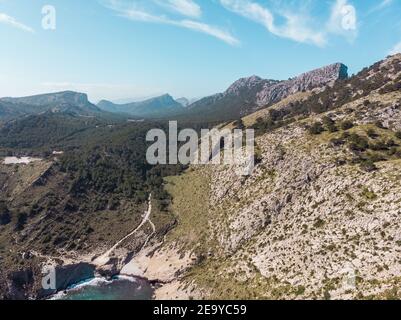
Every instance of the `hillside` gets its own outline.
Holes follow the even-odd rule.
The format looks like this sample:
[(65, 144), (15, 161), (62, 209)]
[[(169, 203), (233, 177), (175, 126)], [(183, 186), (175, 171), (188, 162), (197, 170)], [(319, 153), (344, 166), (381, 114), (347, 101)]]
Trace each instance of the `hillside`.
[[(276, 299), (392, 299), (401, 297), (400, 247), (401, 205), (400, 195), (401, 141), (401, 55), (396, 55), (365, 69), (356, 76), (322, 92), (298, 99), (282, 112), (270, 111), (256, 119), (258, 164), (250, 177), (239, 177), (232, 166), (193, 167), (181, 176), (169, 178), (167, 188), (173, 199), (171, 208), (178, 220), (178, 225), (168, 236), (163, 246), (154, 253), (155, 261), (167, 260), (165, 264), (167, 284), (155, 293), (158, 298)], [(182, 257), (190, 255), (193, 259), (181, 259), (182, 264), (172, 264), (178, 254)], [(143, 275), (153, 278), (161, 274), (145, 270)]]
[[(26, 165), (0, 163), (0, 296), (9, 299), (38, 298), (50, 293), (40, 291), (41, 267), (47, 264), (55, 265), (62, 274), (71, 269), (80, 271), (73, 278), (77, 283), (90, 272), (110, 277), (117, 274), (141, 276), (159, 284), (155, 294), (155, 298), (278, 299), (372, 299), (401, 297), (400, 239), (401, 185), (401, 55), (395, 55), (377, 63), (352, 77), (339, 79), (328, 86), (294, 92), (234, 122), (180, 123), (180, 127), (206, 128), (214, 126), (247, 127), (256, 130), (256, 167), (250, 176), (237, 176), (235, 166), (151, 166), (146, 161), (146, 133), (153, 128), (167, 129), (167, 122), (144, 121), (138, 122), (113, 121), (99, 117), (81, 117), (73, 113), (48, 112), (27, 116), (0, 126), (0, 156), (31, 156), (41, 159)], [(240, 94), (243, 87), (254, 96), (263, 79), (255, 77), (230, 87), (231, 95)], [(60, 291), (73, 279), (64, 277)], [(313, 76), (333, 74), (320, 71)], [(283, 85), (272, 81), (269, 86)]]
[[(162, 177), (180, 172), (181, 166), (150, 166), (145, 159), (147, 145), (145, 137), (147, 131), (157, 126), (163, 129), (165, 124), (113, 122), (94, 118), (84, 119), (73, 115), (50, 113), (21, 119), (1, 127), (0, 156), (0, 256), (0, 297), (11, 299), (25, 299), (29, 297), (40, 297), (42, 294), (38, 287), (41, 279), (40, 266), (44, 263), (50, 263), (61, 267), (83, 263), (87, 267), (94, 258), (138, 226), (149, 196), (152, 192), (153, 213), (158, 215), (151, 217), (155, 227), (154, 233), (145, 228), (124, 243), (126, 254), (137, 251), (143, 246), (148, 236), (152, 234), (157, 238), (162, 237), (174, 223), (175, 219), (165, 208), (169, 200), (162, 188)], [(27, 164), (5, 164), (2, 157), (11, 156), (33, 156), (40, 160)]]

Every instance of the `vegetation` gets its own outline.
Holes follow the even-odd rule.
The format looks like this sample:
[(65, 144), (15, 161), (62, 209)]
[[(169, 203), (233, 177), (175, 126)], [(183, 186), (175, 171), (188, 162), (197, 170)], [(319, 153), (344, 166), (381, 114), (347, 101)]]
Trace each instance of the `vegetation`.
[[(259, 129), (264, 122), (265, 132), (272, 129), (283, 126), (298, 119), (307, 117), (311, 115), (324, 113), (338, 108), (358, 99), (365, 97), (375, 90), (385, 87), (387, 89), (381, 91), (382, 94), (394, 91), (401, 85), (401, 77), (399, 77), (390, 84), (388, 84), (387, 74), (387, 70), (382, 70), (378, 67), (381, 63), (377, 63), (369, 68), (364, 69), (359, 73), (347, 79), (336, 81), (333, 87), (329, 88), (317, 94), (313, 94), (305, 100), (293, 102), (289, 104), (288, 108), (273, 111), (274, 117), (270, 113), (267, 119), (258, 119), (259, 124), (255, 125), (255, 129)], [(352, 128), (353, 122), (346, 121), (340, 125), (342, 130), (348, 130)], [(335, 128), (329, 123), (323, 123), (328, 131), (332, 132)], [(363, 105), (369, 107), (374, 105), (368, 100), (364, 100)], [(395, 68), (399, 68), (400, 63), (395, 63)], [(371, 77), (370, 73), (372, 70), (376, 72)], [(358, 87), (358, 91), (354, 90)]]
[(325, 127), (329, 132), (333, 133), (338, 131), (337, 125), (336, 127), (336, 122), (331, 118), (327, 116), (323, 117), (323, 123)]
[(341, 123), (341, 129), (344, 130), (348, 130), (354, 127), (354, 126), (353, 122), (347, 120)]
[(10, 223), (11, 221), (11, 216), (7, 206), (5, 202), (4, 201), (0, 201), (0, 225), (6, 225)]
[(334, 137), (330, 139), (330, 145), (337, 148), (339, 147), (346, 146), (354, 155), (350, 162), (355, 164), (359, 164), (362, 170), (369, 172), (375, 171), (378, 169), (375, 163), (388, 160), (401, 158), (401, 150), (398, 141), (400, 139), (397, 134), (385, 128), (381, 128), (377, 129), (377, 123), (362, 127), (358, 126), (352, 128), (352, 130), (343, 131), (340, 135), (336, 134), (333, 135)]
[(318, 122), (315, 122), (308, 130), (310, 134), (315, 135), (322, 133), (324, 130), (322, 123)]

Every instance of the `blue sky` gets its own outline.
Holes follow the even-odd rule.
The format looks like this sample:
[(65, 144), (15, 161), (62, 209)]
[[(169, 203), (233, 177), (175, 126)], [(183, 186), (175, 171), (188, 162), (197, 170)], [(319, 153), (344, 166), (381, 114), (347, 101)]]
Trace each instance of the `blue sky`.
[[(191, 98), (204, 96), (225, 90), (236, 79), (255, 74), (265, 78), (285, 79), (315, 68), (335, 62), (348, 64), (351, 74), (383, 58), (391, 52), (401, 51), (401, 0), (109, 0), (0, 0), (0, 37), (2, 45), (0, 52), (0, 96), (18, 96), (65, 90), (85, 91), (94, 102), (103, 98), (113, 100), (147, 97), (168, 92), (177, 98), (183, 96)], [(45, 5), (54, 6), (56, 21), (55, 29), (43, 29), (42, 18), (48, 18), (45, 22), (53, 21), (47, 10), (43, 15), (42, 10)]]

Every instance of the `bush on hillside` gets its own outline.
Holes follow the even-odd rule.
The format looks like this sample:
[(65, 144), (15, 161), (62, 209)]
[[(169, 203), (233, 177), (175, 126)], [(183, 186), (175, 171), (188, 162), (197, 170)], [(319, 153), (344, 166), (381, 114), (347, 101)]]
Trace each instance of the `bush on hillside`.
[(324, 130), (322, 123), (318, 122), (316, 122), (310, 126), (308, 130), (310, 134), (315, 135), (317, 135), (325, 131)]
[(341, 124), (341, 129), (345, 131), (350, 129), (354, 127), (354, 126), (353, 122), (352, 122), (348, 120), (344, 121)]

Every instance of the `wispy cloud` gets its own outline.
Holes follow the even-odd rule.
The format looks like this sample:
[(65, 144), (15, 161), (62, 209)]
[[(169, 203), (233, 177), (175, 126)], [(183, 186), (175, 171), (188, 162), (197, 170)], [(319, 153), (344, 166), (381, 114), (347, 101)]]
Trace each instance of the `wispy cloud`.
[(281, 17), (285, 19), (285, 23), (279, 25), (275, 22), (275, 18), (271, 10), (255, 2), (247, 0), (220, 0), (220, 2), (226, 9), (256, 22), (264, 26), (268, 31), (277, 36), (287, 38), (298, 42), (307, 43), (311, 43), (320, 46), (324, 46), (326, 43), (326, 38), (324, 33), (320, 31), (317, 31), (306, 25), (306, 23), (309, 19), (301, 14), (286, 12), (281, 13)]
[(34, 33), (34, 29), (16, 20), (15, 18), (3, 13), (0, 13), (0, 23), (5, 24), (10, 26), (27, 32)]
[[(167, 24), (203, 33), (214, 37), (231, 45), (239, 45), (240, 41), (228, 31), (216, 26), (201, 22), (188, 19), (177, 19), (171, 18), (163, 14), (156, 14), (147, 10), (143, 7), (141, 7), (134, 1), (130, 7), (125, 6), (124, 3), (114, 0), (109, 0), (106, 4), (107, 7), (118, 13), (119, 16), (132, 20), (153, 23)], [(169, 1), (171, 5), (181, 3), (193, 3), (193, 1), (183, 0), (179, 1)], [(180, 10), (185, 12), (180, 12), (185, 15), (189, 14), (188, 10)], [(178, 8), (182, 8), (184, 7), (175, 7), (179, 12)]]
[(379, 11), (381, 11), (385, 9), (390, 7), (394, 2), (394, 0), (383, 0), (375, 4), (367, 11), (366, 16), (368, 16), (372, 14), (376, 14)]
[(202, 10), (200, 6), (195, 2), (192, 0), (155, 0), (159, 5), (164, 6), (173, 11), (188, 17), (195, 18), (200, 18), (202, 14)]
[[(286, 38), (297, 42), (313, 44), (322, 47), (326, 45), (331, 34), (336, 34), (345, 37), (351, 41), (357, 36), (357, 17), (355, 7), (346, 0), (336, 0), (329, 13), (329, 22), (326, 23), (310, 16), (307, 10), (297, 3), (297, 7), (291, 8), (292, 2), (287, 2), (287, 7), (284, 8), (282, 1), (270, 1), (271, 6), (276, 5), (272, 9), (253, 0), (219, 0), (222, 6), (228, 10), (251, 20), (262, 25), (271, 33), (279, 37)], [(308, 1), (304, 3), (306, 9), (311, 2)], [(277, 22), (282, 20), (282, 23)]]
[(401, 53), (401, 41), (395, 45), (390, 51), (389, 54), (392, 55), (399, 53)]
[(393, 0), (382, 0), (382, 2), (376, 7), (379, 9), (384, 8), (390, 6), (393, 2)]

